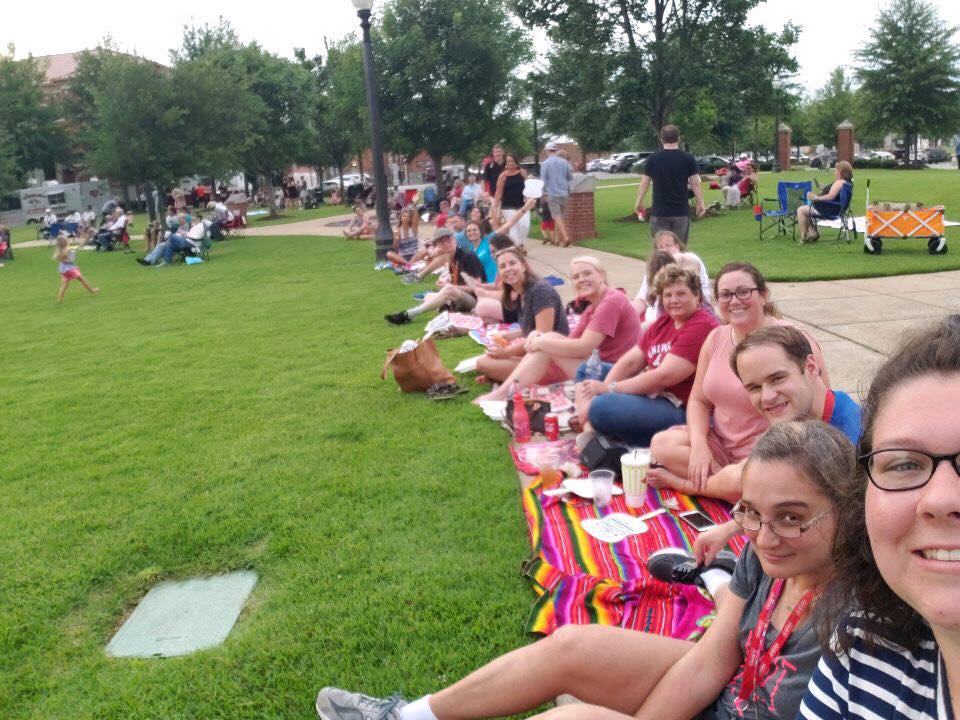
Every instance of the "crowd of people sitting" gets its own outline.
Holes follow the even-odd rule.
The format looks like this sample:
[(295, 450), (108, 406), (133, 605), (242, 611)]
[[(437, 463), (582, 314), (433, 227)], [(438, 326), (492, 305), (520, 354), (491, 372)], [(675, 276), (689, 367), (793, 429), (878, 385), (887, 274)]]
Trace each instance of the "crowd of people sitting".
[[(730, 502), (732, 521), (698, 534), (692, 551), (669, 547), (648, 557), (647, 570), (657, 580), (703, 586), (717, 602), (717, 615), (700, 641), (693, 642), (601, 625), (564, 626), (545, 639), (509, 653), (434, 694), (408, 702), (398, 694), (384, 700), (332, 687), (321, 689), (315, 705), (322, 720), (446, 720), (502, 717), (528, 712), (566, 692), (581, 701), (545, 713), (562, 720), (671, 717), (704, 718), (949, 720), (957, 715), (960, 680), (960, 604), (956, 600), (960, 551), (960, 419), (960, 315), (951, 316), (906, 338), (876, 374), (862, 409), (851, 396), (833, 388), (824, 355), (812, 334), (781, 317), (761, 270), (747, 262), (728, 262), (709, 281), (705, 267), (676, 232), (656, 232), (644, 285), (633, 301), (611, 282), (600, 259), (580, 254), (569, 263), (575, 299), (565, 308), (555, 288), (536, 275), (521, 245), (481, 215), (462, 230), (452, 214), (421, 248), (413, 215), (402, 214), (391, 259), (400, 269), (418, 264), (417, 281), (439, 270), (438, 290), (417, 306), (385, 317), (397, 325), (441, 307), (519, 326), (478, 359), (477, 372), (499, 385), (473, 402), (504, 400), (521, 387), (574, 380), (575, 411), (570, 421), (580, 447), (598, 435), (651, 450), (650, 485), (692, 496), (706, 496)], [(735, 534), (748, 541), (739, 559), (723, 548)], [(847, 180), (841, 167), (830, 193), (836, 194)], [(495, 267), (480, 261), (484, 241)]]

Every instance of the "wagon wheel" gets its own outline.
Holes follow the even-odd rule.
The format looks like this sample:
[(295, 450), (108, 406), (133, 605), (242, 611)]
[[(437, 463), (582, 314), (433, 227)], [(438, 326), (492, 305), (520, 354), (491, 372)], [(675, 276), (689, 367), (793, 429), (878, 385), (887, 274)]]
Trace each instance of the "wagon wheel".
[(877, 255), (881, 254), (882, 250), (882, 239), (864, 235), (864, 252), (868, 254)]
[(937, 238), (932, 238), (928, 240), (928, 252), (932, 255), (939, 255), (947, 253), (947, 245), (944, 237), (939, 237)]

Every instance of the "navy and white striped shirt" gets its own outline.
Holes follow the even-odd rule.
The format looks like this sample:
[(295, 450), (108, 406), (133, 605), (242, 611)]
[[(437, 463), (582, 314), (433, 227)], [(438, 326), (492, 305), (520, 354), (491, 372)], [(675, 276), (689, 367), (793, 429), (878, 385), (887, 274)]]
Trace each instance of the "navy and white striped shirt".
[(839, 720), (851, 718), (865, 720), (954, 720), (949, 691), (939, 650), (931, 632), (926, 629), (917, 652), (911, 652), (891, 644), (878, 644), (868, 649), (858, 617), (849, 618), (843, 631), (855, 638), (850, 652), (837, 658), (824, 654), (808, 686), (797, 718), (808, 720)]

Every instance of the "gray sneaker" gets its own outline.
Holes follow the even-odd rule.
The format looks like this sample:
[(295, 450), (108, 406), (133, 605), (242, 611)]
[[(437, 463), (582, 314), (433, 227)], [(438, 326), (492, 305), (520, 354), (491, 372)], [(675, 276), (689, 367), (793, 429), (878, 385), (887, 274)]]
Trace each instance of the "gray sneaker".
[(349, 692), (338, 688), (324, 687), (318, 694), (315, 707), (319, 717), (323, 720), (400, 720), (400, 709), (408, 703), (397, 693), (385, 699), (376, 698), (357, 693)]

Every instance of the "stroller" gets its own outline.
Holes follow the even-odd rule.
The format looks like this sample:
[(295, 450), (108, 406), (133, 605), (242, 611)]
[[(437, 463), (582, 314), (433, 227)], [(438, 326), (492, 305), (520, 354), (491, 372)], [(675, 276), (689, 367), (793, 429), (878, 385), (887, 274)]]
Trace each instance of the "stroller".
[(358, 199), (362, 201), (367, 208), (372, 208), (375, 204), (374, 184), (361, 181), (348, 186), (346, 190), (347, 195), (348, 205), (354, 206)]
[(322, 188), (318, 186), (304, 191), (301, 196), (303, 209), (313, 209), (319, 207), (324, 204), (324, 200)]

